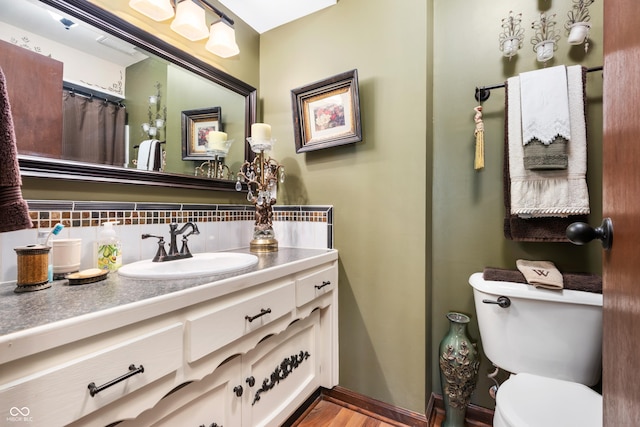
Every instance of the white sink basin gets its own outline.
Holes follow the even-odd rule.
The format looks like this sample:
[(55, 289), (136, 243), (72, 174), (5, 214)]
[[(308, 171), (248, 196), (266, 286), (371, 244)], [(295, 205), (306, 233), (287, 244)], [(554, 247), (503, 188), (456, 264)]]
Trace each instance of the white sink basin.
[(136, 279), (171, 280), (180, 279), (189, 279), (207, 277), (213, 277), (240, 272), (257, 264), (258, 260), (257, 256), (249, 254), (228, 252), (215, 252), (213, 253), (202, 253), (194, 254), (192, 258), (188, 258), (170, 261), (156, 262), (145, 260), (124, 265), (117, 270), (120, 276)]

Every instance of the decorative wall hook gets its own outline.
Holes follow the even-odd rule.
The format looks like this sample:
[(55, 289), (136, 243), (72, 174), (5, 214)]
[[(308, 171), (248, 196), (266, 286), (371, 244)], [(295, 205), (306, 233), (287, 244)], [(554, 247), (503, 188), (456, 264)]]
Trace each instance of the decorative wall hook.
[(521, 25), (521, 20), (522, 14), (520, 13), (514, 16), (513, 11), (510, 11), (508, 16), (502, 19), (502, 23), (501, 26), (503, 30), (499, 37), (499, 47), (505, 57), (511, 58), (516, 55), (518, 51), (522, 46), (522, 41), (524, 37), (524, 29)]
[(531, 26), (535, 33), (531, 40), (533, 48), (539, 62), (546, 62), (553, 58), (554, 52), (557, 48), (557, 42), (560, 38), (558, 31), (555, 27), (555, 14), (548, 15), (542, 12), (538, 21), (534, 21)]
[(568, 12), (568, 19), (565, 25), (568, 35), (568, 43), (571, 45), (579, 45), (585, 42), (585, 52), (587, 52), (589, 47), (588, 35), (591, 26), (589, 22), (590, 18), (588, 7), (593, 4), (594, 0), (573, 0), (572, 10)]

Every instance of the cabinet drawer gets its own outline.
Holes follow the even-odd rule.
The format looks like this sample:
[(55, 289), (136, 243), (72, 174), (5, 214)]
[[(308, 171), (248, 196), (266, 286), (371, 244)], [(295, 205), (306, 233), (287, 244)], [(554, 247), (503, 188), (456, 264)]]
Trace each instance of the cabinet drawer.
[(187, 361), (193, 362), (211, 353), (248, 333), (256, 330), (290, 312), (294, 307), (294, 285), (293, 281), (286, 281), (266, 291), (236, 302), (212, 308), (212, 310), (201, 316), (188, 319), (186, 323), (187, 327)]
[(299, 307), (309, 302), (323, 294), (331, 291), (334, 289), (337, 282), (336, 268), (332, 266), (309, 274), (296, 279), (296, 305)]
[[(66, 363), (21, 378), (15, 381), (0, 386), (0, 400), (6, 408), (12, 407), (21, 408), (22, 413), (28, 412), (31, 421), (29, 425), (38, 426), (65, 425), (86, 415), (178, 369), (182, 363), (182, 323), (177, 323), (172, 325), (70, 361)], [(129, 372), (129, 365), (133, 365), (137, 368), (143, 367), (143, 371), (100, 391), (92, 397), (88, 385), (92, 383), (99, 387)]]

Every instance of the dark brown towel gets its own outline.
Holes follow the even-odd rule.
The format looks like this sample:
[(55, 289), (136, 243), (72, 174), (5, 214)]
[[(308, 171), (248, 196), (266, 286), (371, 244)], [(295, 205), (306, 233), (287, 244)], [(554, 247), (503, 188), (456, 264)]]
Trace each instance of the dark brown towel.
[(27, 203), (23, 200), (20, 188), (21, 180), (17, 155), (17, 148), (13, 121), (4, 72), (0, 69), (0, 232), (5, 232), (29, 228), (33, 226), (29, 215)]
[[(596, 293), (602, 293), (602, 277), (594, 274), (580, 273), (564, 273), (563, 276), (564, 289)], [(483, 279), (493, 281), (503, 281), (527, 284), (527, 280), (521, 272), (517, 270), (502, 269), (498, 268), (486, 267), (483, 272)]]
[[(505, 211), (504, 226), (504, 234), (507, 239), (516, 241), (539, 242), (570, 242), (566, 235), (566, 228), (571, 224), (575, 222), (588, 222), (588, 215), (576, 215), (565, 217), (540, 217), (524, 219), (516, 215), (511, 214), (510, 176), (509, 171), (508, 124), (508, 96), (505, 96), (505, 132), (503, 156), (503, 190)], [(586, 69), (583, 67), (583, 85), (586, 85)], [(508, 91), (508, 82), (505, 82), (505, 91)]]

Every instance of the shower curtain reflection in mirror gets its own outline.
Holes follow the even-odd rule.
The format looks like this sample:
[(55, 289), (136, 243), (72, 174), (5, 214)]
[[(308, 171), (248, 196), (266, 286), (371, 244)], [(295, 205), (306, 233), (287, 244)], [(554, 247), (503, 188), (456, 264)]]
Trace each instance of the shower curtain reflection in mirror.
[(84, 96), (65, 89), (63, 93), (63, 151), (62, 155), (63, 159), (102, 164), (121, 166), (125, 166), (125, 142), (126, 108), (121, 104), (98, 98)]

